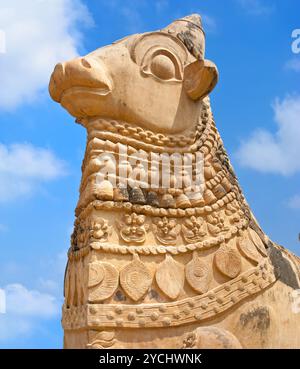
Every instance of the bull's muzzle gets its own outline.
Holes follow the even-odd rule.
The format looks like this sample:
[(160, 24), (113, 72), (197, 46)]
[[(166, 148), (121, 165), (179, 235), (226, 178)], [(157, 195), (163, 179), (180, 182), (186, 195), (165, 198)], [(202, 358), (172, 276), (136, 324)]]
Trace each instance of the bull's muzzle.
[(60, 63), (56, 65), (52, 74), (49, 85), (49, 93), (53, 100), (57, 102), (62, 102), (63, 98), (72, 94), (80, 93), (84, 92), (88, 93), (92, 93), (100, 95), (106, 95), (112, 91), (112, 82), (104, 65), (99, 59), (84, 57), (86, 58), (77, 58), (64, 63)]

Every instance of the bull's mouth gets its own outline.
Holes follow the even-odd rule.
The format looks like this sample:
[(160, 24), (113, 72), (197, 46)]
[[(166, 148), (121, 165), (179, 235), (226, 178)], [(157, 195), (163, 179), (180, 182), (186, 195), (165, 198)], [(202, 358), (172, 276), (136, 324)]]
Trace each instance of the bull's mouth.
[(98, 88), (92, 87), (87, 87), (77, 86), (69, 88), (65, 90), (61, 93), (60, 100), (61, 101), (65, 98), (74, 95), (78, 94), (82, 94), (95, 95), (104, 96), (108, 95), (111, 91), (111, 90), (108, 86), (104, 85), (103, 87), (96, 87)]

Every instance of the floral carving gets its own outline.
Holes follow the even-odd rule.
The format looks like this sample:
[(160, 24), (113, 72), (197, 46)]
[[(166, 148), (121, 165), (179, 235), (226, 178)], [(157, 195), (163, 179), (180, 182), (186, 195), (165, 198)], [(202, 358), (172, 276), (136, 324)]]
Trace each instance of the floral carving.
[(156, 237), (159, 242), (166, 245), (176, 245), (177, 241), (178, 234), (179, 234), (181, 229), (181, 225), (177, 223), (176, 219), (174, 219), (165, 217), (163, 218), (154, 218), (153, 223), (153, 227), (155, 234)]
[(130, 243), (141, 243), (145, 242), (147, 232), (149, 229), (149, 224), (145, 223), (145, 215), (138, 215), (135, 213), (130, 214), (125, 214), (122, 221), (116, 223), (120, 231), (120, 236), (125, 242)]
[(220, 234), (220, 233), (227, 232), (229, 229), (229, 227), (225, 225), (225, 221), (223, 217), (222, 218), (220, 214), (212, 214), (207, 217), (207, 226), (208, 230), (212, 236), (216, 236)]
[(107, 220), (102, 219), (92, 222), (90, 229), (90, 235), (91, 239), (94, 239), (98, 241), (105, 242), (109, 239), (108, 238), (112, 231), (112, 227), (109, 225)]
[(206, 224), (203, 218), (199, 217), (192, 216), (189, 218), (187, 218), (182, 226), (182, 233), (185, 241), (189, 243), (197, 242), (201, 241), (206, 234)]

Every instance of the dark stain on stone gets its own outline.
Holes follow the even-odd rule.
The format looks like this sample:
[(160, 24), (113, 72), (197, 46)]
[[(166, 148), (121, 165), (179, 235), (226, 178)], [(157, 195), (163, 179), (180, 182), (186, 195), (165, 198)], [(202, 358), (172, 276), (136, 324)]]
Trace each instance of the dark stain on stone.
[(160, 300), (159, 294), (155, 290), (151, 289), (149, 292), (149, 295), (151, 299), (154, 299), (158, 301)]
[(279, 248), (274, 246), (274, 245), (270, 240), (269, 244), (268, 242), (269, 256), (274, 267), (274, 270), (276, 278), (285, 284), (289, 286), (294, 289), (298, 289), (299, 288), (299, 284), (297, 278), (297, 277), (291, 265), (291, 263), (288, 259), (283, 256), (282, 252)]
[(114, 298), (116, 301), (126, 301), (126, 296), (121, 292), (123, 291), (118, 290), (115, 295)]
[(197, 45), (196, 46), (194, 37), (190, 30), (186, 30), (188, 31), (183, 31), (177, 34), (177, 36), (184, 44), (190, 53), (197, 59), (201, 60), (201, 50), (200, 45)]
[(148, 192), (146, 200), (147, 204), (155, 207), (159, 207), (159, 199), (157, 193), (153, 191), (149, 191), (151, 192)]
[(142, 205), (146, 204), (146, 201), (144, 193), (142, 189), (138, 187), (135, 187), (130, 190), (129, 191), (129, 201), (134, 204), (138, 204)]
[(266, 307), (258, 307), (246, 313), (241, 314), (240, 318), (240, 322), (242, 326), (243, 327), (247, 327), (254, 330), (258, 330), (263, 331), (268, 329), (270, 325), (270, 318), (269, 309)]

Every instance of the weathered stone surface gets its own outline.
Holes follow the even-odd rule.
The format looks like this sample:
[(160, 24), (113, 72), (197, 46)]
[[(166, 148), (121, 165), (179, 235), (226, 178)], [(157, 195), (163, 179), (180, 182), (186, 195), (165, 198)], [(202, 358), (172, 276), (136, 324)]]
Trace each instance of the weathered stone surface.
[[(58, 102), (86, 128), (88, 135), (74, 229), (72, 234), (64, 285), (65, 302), (63, 308), (64, 347), (71, 348), (300, 348), (300, 314), (293, 313), (292, 291), (299, 288), (300, 263), (298, 258), (270, 241), (258, 225), (245, 200), (214, 122), (208, 95), (218, 82), (217, 66), (205, 59), (205, 37), (200, 16), (192, 15), (176, 21), (161, 31), (133, 35), (82, 57), (56, 65), (50, 81), (49, 90), (52, 98)], [(166, 163), (161, 162), (160, 154), (184, 156), (187, 152), (191, 160), (183, 172), (184, 184), (180, 187), (174, 158), (171, 168), (170, 186), (162, 186), (160, 172), (166, 173)], [(203, 177), (198, 174), (196, 159), (201, 154), (204, 170)], [(125, 176), (140, 182), (137, 187), (121, 181)], [(150, 188), (144, 185), (150, 176), (157, 185)], [(202, 178), (199, 184), (192, 186), (192, 179), (198, 176)], [(106, 175), (101, 177), (104, 168), (108, 169)], [(151, 168), (144, 165), (151, 160)]]

